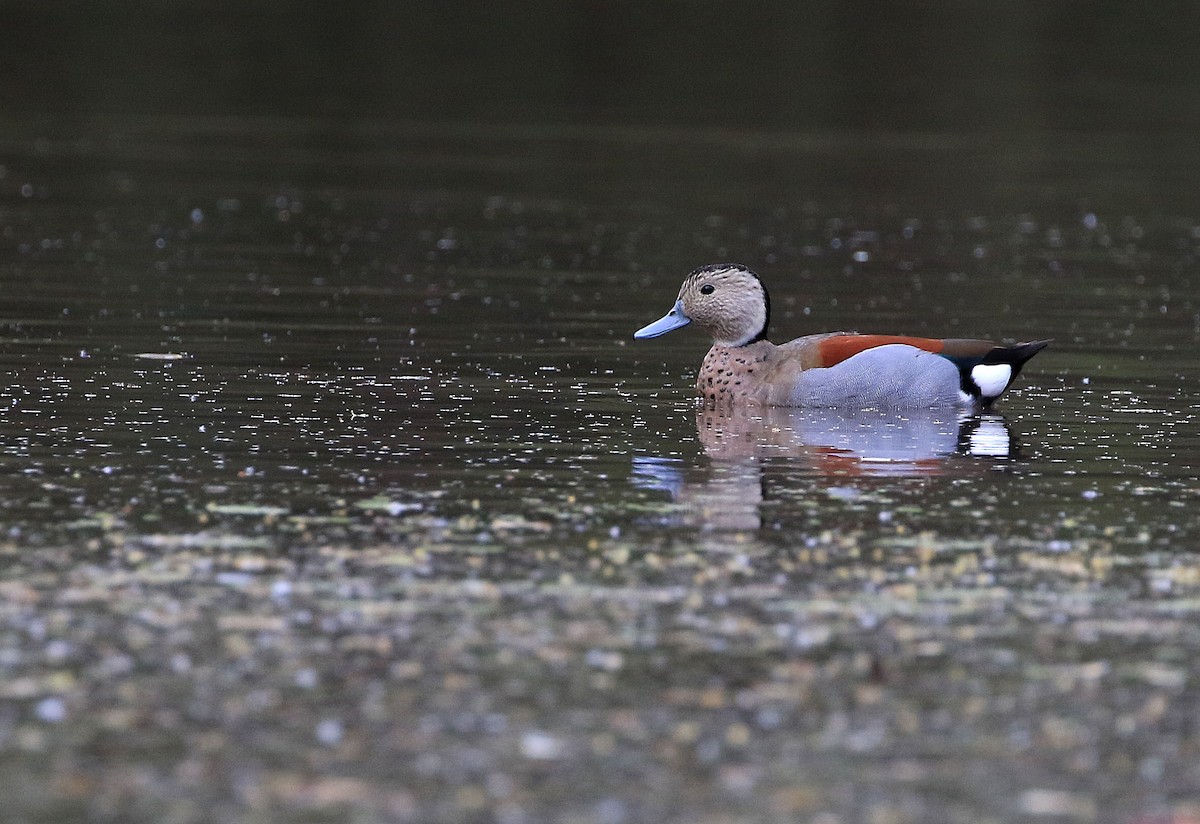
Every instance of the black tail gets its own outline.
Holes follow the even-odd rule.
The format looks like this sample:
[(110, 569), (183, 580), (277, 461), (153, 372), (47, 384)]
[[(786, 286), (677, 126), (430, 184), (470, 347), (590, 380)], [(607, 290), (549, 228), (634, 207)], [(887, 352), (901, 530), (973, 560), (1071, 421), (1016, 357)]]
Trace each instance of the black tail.
[(1049, 339), (1045, 339), (1006, 346), (997, 346), (984, 356), (980, 363), (985, 364), (1009, 364), (1013, 369), (1013, 379), (1017, 376), (1025, 363), (1053, 341)]

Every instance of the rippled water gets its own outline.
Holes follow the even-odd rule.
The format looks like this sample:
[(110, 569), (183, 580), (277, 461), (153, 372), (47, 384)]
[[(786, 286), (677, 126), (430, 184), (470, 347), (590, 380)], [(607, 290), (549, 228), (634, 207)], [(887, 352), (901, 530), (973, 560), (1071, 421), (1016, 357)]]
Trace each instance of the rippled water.
[[(121, 119), (95, 122), (82, 136), (42, 123), (10, 125), (0, 156), (0, 280), (4, 285), (0, 440), (0, 788), (24, 820), (139, 818), (183, 821), (298, 816), (313, 820), (646, 821), (789, 820), (1192, 820), (1196, 807), (1197, 521), (1196, 277), (1200, 215), (1111, 195), (1103, 162), (1080, 165), (1051, 193), (1039, 169), (985, 184), (960, 178), (980, 160), (971, 141), (761, 137), (724, 131), (543, 130)], [(781, 410), (724, 418), (696, 412), (690, 387), (707, 343), (691, 330), (636, 344), (631, 331), (665, 312), (690, 267), (727, 258), (754, 266), (772, 290), (775, 341), (826, 329), (1054, 340), (991, 415), (839, 415)], [(1017, 147), (1002, 150), (992, 169), (1012, 169)]]

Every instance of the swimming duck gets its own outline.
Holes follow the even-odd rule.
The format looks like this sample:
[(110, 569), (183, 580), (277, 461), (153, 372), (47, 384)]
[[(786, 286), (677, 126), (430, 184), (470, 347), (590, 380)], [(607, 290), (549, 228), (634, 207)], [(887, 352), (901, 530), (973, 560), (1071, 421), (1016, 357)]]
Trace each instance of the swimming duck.
[(700, 267), (688, 275), (673, 307), (664, 317), (636, 331), (634, 339), (654, 338), (693, 322), (714, 341), (701, 366), (696, 388), (706, 407), (717, 408), (745, 405), (805, 407), (885, 408), (989, 407), (1011, 384), (1027, 361), (1051, 342), (1044, 339), (1006, 346), (985, 340), (928, 338), (836, 332), (804, 336), (778, 346), (766, 340), (770, 311), (769, 297), (758, 275), (743, 265), (722, 263)]

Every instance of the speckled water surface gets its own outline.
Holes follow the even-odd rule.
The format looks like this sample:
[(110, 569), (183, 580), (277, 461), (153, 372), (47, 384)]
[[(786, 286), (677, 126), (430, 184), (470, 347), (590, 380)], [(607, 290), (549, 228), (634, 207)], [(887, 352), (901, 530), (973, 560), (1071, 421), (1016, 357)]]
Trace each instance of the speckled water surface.
[[(116, 11), (74, 23), (61, 9), (18, 3), (8, 9), (0, 142), (0, 816), (10, 821), (635, 823), (1060, 821), (1195, 824), (1200, 817), (1200, 557), (1197, 553), (1200, 170), (1195, 153), (1195, 61), (1161, 47), (1182, 10), (1117, 24), (1088, 4), (1079, 19), (1005, 5), (982, 36), (945, 36), (922, 5), (864, 32), (861, 17), (740, 14), (734, 29), (629, 5), (619, 21), (592, 4), (565, 37), (554, 7), (535, 25), (472, 13), (433, 37), (434, 12), (397, 11), (383, 23), (349, 3), (276, 49), (255, 40), (266, 6), (178, 24), (147, 7), (127, 29)], [(989, 414), (696, 413), (691, 386), (707, 344), (691, 329), (635, 345), (631, 332), (665, 313), (690, 268), (725, 259), (752, 265), (772, 290), (773, 340), (833, 329), (1054, 341)], [(713, 61), (711, 84), (679, 84), (687, 54)], [(466, 37), (472, 54), (500, 42), (479, 70), (448, 47)], [(756, 49), (737, 54), (739, 25), (755, 30)], [(119, 44), (141, 72), (103, 51)]]
[[(955, 181), (990, 146), (898, 139), (858, 148), (834, 137), (782, 140), (742, 134), (551, 128), (478, 131), (416, 124), (319, 130), (303, 121), (224, 122), (112, 119), (68, 135), (41, 121), (8, 128), (0, 154), (0, 374), (0, 793), (13, 820), (645, 822), (786, 821), (1194, 821), (1200, 815), (1198, 473), (1195, 288), (1200, 212), (1077, 198), (1078, 180), (1048, 193), (1038, 177), (975, 189)], [(775, 340), (824, 329), (1055, 339), (991, 415), (767, 413), (722, 418), (696, 412), (690, 387), (707, 343), (690, 330), (634, 345), (631, 331), (665, 311), (688, 268), (719, 259), (753, 265), (773, 290)], [(869, 159), (900, 176), (869, 191), (852, 173)]]

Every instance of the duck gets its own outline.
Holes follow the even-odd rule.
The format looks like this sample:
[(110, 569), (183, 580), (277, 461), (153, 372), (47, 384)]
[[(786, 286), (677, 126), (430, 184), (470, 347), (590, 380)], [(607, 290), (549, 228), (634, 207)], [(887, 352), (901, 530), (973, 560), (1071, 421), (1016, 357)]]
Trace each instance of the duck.
[(697, 268), (685, 278), (673, 307), (663, 317), (634, 332), (635, 340), (652, 339), (691, 324), (710, 336), (713, 342), (698, 371), (696, 387), (703, 408), (718, 409), (758, 406), (876, 409), (894, 410), (928, 408), (988, 409), (1012, 384), (1027, 361), (1051, 343), (1048, 339), (1006, 345), (987, 340), (954, 338), (938, 339), (898, 335), (831, 332), (809, 335), (777, 345), (767, 340), (771, 301), (760, 277), (744, 265), (733, 263), (714, 263)]

